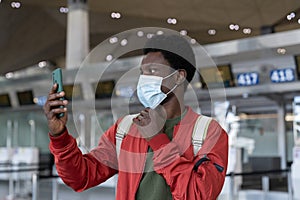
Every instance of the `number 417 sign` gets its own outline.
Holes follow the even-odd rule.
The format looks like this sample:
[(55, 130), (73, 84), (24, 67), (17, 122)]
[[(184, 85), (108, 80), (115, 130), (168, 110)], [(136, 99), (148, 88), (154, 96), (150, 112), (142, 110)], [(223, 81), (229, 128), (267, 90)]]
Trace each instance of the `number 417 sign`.
[(259, 74), (255, 72), (250, 72), (246, 73), (242, 73), (237, 75), (237, 82), (239, 86), (248, 86), (257, 85), (259, 82)]
[(283, 68), (285, 69), (280, 69), (272, 70), (270, 73), (270, 78), (272, 82), (277, 83), (290, 82), (295, 80), (295, 76), (294, 69), (290, 68)]

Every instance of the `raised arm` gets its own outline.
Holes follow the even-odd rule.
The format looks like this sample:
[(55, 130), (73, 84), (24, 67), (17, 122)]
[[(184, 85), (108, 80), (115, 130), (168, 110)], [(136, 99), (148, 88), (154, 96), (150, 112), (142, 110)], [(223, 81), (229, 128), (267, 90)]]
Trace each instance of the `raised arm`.
[[(57, 86), (55, 83), (49, 93), (48, 98), (44, 106), (44, 112), (47, 118), (49, 130), (49, 135), (50, 141), (49, 148), (55, 159), (56, 168), (60, 177), (61, 177), (64, 182), (76, 191), (82, 191), (99, 184), (103, 182), (116, 173), (117, 173), (117, 165), (116, 154), (114, 146), (114, 136), (115, 126), (112, 126), (100, 139), (98, 147), (87, 154), (83, 155), (77, 146), (76, 140), (69, 134), (66, 127), (67, 119), (67, 108), (68, 100), (60, 100), (65, 94), (64, 92), (56, 93)], [(63, 117), (59, 117), (58, 113), (65, 113)]]

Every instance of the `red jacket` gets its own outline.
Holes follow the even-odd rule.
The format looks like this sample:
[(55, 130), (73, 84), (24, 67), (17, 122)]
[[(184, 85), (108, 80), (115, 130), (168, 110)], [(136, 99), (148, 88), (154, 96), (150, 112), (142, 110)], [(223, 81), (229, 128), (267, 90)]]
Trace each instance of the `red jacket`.
[(50, 151), (54, 154), (56, 167), (59, 174), (65, 183), (75, 190), (79, 192), (102, 183), (110, 177), (118, 173), (118, 179), (116, 200), (134, 200), (137, 189), (143, 173), (148, 145), (153, 149), (154, 153), (153, 158), (154, 170), (165, 178), (166, 182), (170, 187), (174, 200), (209, 200), (216, 199), (222, 188), (224, 181), (227, 167), (228, 153), (228, 135), (214, 119), (208, 127), (207, 135), (202, 147), (196, 156), (194, 156), (193, 149), (191, 142), (193, 127), (198, 115), (188, 107), (188, 112), (179, 124), (174, 127), (173, 139), (171, 142), (165, 134), (159, 134), (154, 137), (148, 142), (140, 136), (136, 126), (133, 124), (125, 138), (123, 140), (119, 159), (117, 159), (116, 152), (116, 141), (115, 136), (119, 120), (105, 132), (103, 136), (100, 138), (99, 145), (88, 154), (82, 155), (77, 146), (75, 139), (69, 135), (67, 131), (58, 137), (54, 137), (50, 136)]

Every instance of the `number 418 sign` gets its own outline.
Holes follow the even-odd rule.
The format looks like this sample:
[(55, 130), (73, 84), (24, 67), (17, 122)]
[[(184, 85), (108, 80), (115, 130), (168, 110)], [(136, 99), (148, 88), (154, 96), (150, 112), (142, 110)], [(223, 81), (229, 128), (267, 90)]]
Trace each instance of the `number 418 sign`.
[(272, 70), (270, 73), (270, 78), (272, 82), (277, 83), (290, 82), (295, 80), (295, 76), (294, 69), (290, 68), (286, 68), (284, 69), (280, 69)]

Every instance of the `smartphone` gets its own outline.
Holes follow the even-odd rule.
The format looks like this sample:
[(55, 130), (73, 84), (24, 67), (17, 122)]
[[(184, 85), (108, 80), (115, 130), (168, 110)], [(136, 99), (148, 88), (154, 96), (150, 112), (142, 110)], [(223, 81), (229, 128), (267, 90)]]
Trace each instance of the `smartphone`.
[[(63, 85), (62, 76), (62, 72), (61, 68), (59, 68), (55, 69), (52, 73), (52, 81), (54, 85), (56, 83), (58, 85), (57, 89), (57, 93), (61, 92), (62, 90), (63, 92)], [(64, 113), (59, 113), (58, 116), (60, 118), (64, 116)], [(64, 100), (64, 98), (60, 98), (60, 100)], [(61, 106), (62, 109), (65, 106)]]

